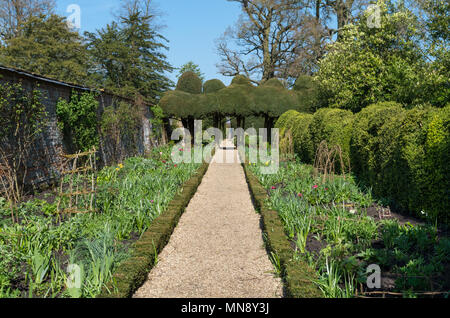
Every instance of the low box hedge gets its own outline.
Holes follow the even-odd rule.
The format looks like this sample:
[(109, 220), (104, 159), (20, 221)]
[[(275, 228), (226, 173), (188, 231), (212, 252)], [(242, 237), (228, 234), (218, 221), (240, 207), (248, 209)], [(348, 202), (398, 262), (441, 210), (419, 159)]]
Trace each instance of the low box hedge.
[(146, 281), (148, 274), (154, 265), (158, 255), (169, 241), (172, 234), (181, 216), (200, 184), (204, 175), (208, 169), (209, 163), (203, 163), (194, 175), (187, 181), (183, 185), (181, 193), (178, 193), (169, 204), (167, 210), (155, 219), (138, 241), (134, 243), (132, 257), (120, 264), (113, 276), (113, 280), (104, 287), (101, 294), (96, 298), (131, 298), (136, 291)]
[(248, 169), (248, 165), (243, 164), (245, 174), (253, 200), (256, 208), (261, 214), (263, 226), (263, 230), (267, 238), (266, 242), (268, 250), (278, 257), (280, 261), (282, 276), (287, 296), (291, 298), (317, 298), (323, 296), (319, 288), (312, 282), (317, 278), (315, 270), (309, 267), (307, 263), (301, 260), (294, 260), (294, 252), (285, 233), (283, 224), (276, 211), (271, 210), (265, 207), (265, 202), (268, 198), (267, 193), (253, 173)]

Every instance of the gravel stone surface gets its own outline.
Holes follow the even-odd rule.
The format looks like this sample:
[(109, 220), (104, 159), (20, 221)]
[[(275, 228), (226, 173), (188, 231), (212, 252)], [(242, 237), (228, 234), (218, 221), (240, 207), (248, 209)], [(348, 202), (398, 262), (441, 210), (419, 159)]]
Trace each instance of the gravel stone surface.
[(134, 298), (268, 298), (283, 297), (281, 280), (275, 276), (273, 267), (264, 248), (260, 223), (260, 215), (256, 213), (253, 206), (243, 170), (239, 163), (217, 163), (219, 156), (232, 155), (236, 160), (237, 150), (223, 150), (219, 148), (197, 191), (182, 216), (168, 244), (159, 255), (158, 263), (151, 271), (145, 284), (135, 293)]

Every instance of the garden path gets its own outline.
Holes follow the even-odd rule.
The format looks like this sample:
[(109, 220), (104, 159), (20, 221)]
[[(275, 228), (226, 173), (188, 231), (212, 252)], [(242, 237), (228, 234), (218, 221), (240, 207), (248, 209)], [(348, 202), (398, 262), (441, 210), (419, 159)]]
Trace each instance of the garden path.
[[(232, 155), (237, 158), (237, 150), (225, 150), (219, 148), (204, 177), (200, 186), (182, 216), (169, 242), (160, 254), (158, 262), (149, 274), (147, 282), (135, 293), (134, 298), (234, 298), (267, 298), (282, 297), (282, 284), (280, 279), (273, 274), (274, 270), (263, 244), (262, 233), (260, 227), (260, 215), (256, 213), (253, 206), (242, 166), (238, 163), (217, 163), (219, 156)], [(232, 146), (226, 141), (226, 146)]]

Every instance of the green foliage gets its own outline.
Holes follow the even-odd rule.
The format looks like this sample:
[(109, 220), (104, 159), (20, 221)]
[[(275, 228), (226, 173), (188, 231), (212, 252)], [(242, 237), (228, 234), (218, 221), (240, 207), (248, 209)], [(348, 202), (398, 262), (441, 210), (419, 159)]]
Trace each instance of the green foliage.
[(291, 125), (288, 125), (288, 122), (291, 123), (293, 118), (298, 115), (301, 114), (295, 110), (289, 110), (280, 116), (276, 123), (274, 127), (280, 129), (284, 128), (288, 129), (292, 128)]
[(284, 88), (284, 86), (276, 79), (272, 79), (255, 88), (253, 94), (255, 103), (253, 113), (258, 116), (263, 116), (271, 118), (278, 118), (285, 112), (291, 109), (295, 109), (296, 103), (297, 102), (295, 93)]
[(266, 86), (269, 86), (281, 88), (285, 88), (285, 87), (281, 81), (279, 79), (275, 78), (272, 78), (264, 82), (265, 87)]
[(232, 80), (232, 81), (230, 85), (252, 85), (250, 79), (247, 77), (243, 75), (236, 75)]
[(426, 128), (425, 154), (425, 160), (423, 165), (425, 170), (424, 176), (425, 178), (420, 181), (426, 183), (427, 203), (426, 210), (430, 211), (431, 216), (437, 216), (449, 224), (450, 218), (448, 212), (450, 209), (450, 195), (449, 191), (450, 187), (450, 168), (448, 163), (450, 162), (450, 103), (446, 107), (433, 114)]
[(47, 124), (47, 117), (46, 108), (43, 103), (42, 92), (37, 89), (27, 89), (20, 83), (11, 84), (5, 83), (0, 85), (0, 111), (2, 115), (0, 118), (0, 163), (3, 168), (1, 179), (3, 193), (6, 197), (11, 205), (11, 218), (14, 219), (14, 205), (21, 200), (24, 190), (26, 179), (28, 175), (29, 161), (30, 156), (36, 155), (34, 144), (39, 135), (43, 132)]
[(420, 0), (419, 3), (422, 8), (427, 13), (428, 17), (427, 24), (429, 31), (431, 35), (434, 40), (450, 41), (450, 32), (448, 27), (450, 24), (450, 16), (447, 14), (450, 10), (450, 4), (448, 1), (436, 0)]
[(297, 94), (298, 101), (298, 105), (297, 109), (303, 112), (307, 112), (316, 111), (318, 104), (318, 94), (317, 85), (314, 81), (313, 77), (305, 75), (298, 77), (295, 82), (293, 89)]
[(196, 64), (192, 61), (190, 61), (180, 67), (178, 77), (181, 77), (184, 73), (188, 72), (192, 72), (196, 74), (203, 82), (204, 78), (204, 74), (201, 71), (199, 67), (200, 66)]
[(100, 130), (105, 139), (108, 139), (113, 149), (113, 161), (122, 161), (122, 147), (126, 147), (128, 149), (128, 153), (136, 153), (138, 145), (138, 137), (136, 131), (140, 124), (141, 114), (136, 105), (122, 101), (118, 103), (117, 109), (113, 104), (105, 109), (100, 123)]
[(0, 111), (2, 115), (0, 118), (0, 142), (5, 146), (3, 143), (7, 142), (21, 148), (30, 144), (42, 131), (45, 125), (46, 113), (45, 105), (42, 102), (43, 99), (41, 90), (35, 89), (29, 91), (25, 90), (21, 83), (12, 84), (4, 83), (0, 85)]
[(300, 113), (294, 110), (290, 110), (283, 114), (278, 120), (275, 125), (275, 128), (278, 128), (286, 132), (290, 130), (292, 135), (294, 148), (295, 153), (296, 153), (301, 161), (305, 163), (311, 163), (314, 161), (314, 157), (313, 146), (309, 130), (310, 123), (312, 123), (313, 115), (304, 113)]
[(216, 95), (219, 101), (219, 105), (221, 112), (230, 116), (238, 116), (247, 117), (253, 113), (254, 101), (252, 94), (253, 88), (251, 85), (244, 84), (240, 84), (236, 83), (230, 85), (230, 86), (218, 91)]
[(313, 163), (315, 156), (313, 145), (310, 133), (309, 127), (313, 119), (313, 115), (304, 113), (300, 113), (293, 118), (292, 127), (292, 131), (294, 146), (294, 150), (298, 155), (300, 160), (305, 163)]
[[(322, 291), (325, 297), (354, 297), (357, 285), (366, 281), (367, 277), (366, 270), (368, 264), (379, 264), (383, 273), (397, 274), (394, 291), (407, 292), (436, 291), (436, 286), (430, 286), (429, 276), (436, 282), (437, 278), (445, 276), (447, 259), (450, 254), (450, 244), (447, 236), (438, 234), (436, 227), (428, 224), (414, 226), (408, 223), (400, 225), (397, 220), (377, 220), (365, 214), (365, 208), (374, 204), (371, 194), (361, 191), (353, 178), (338, 177), (321, 184), (321, 176), (314, 176), (312, 167), (298, 162), (288, 162), (283, 165), (276, 174), (263, 174), (260, 165), (252, 165), (248, 167), (265, 188), (254, 196), (259, 199), (260, 193), (269, 193), (269, 199), (259, 203), (262, 213), (270, 209), (277, 212), (284, 227), (284, 236), (289, 239), (298, 259), (307, 261), (308, 265), (316, 269), (319, 277), (314, 281)], [(448, 280), (443, 280), (441, 289), (445, 292), (448, 288)], [(305, 245), (305, 237), (316, 244)], [(381, 242), (375, 247), (373, 241)], [(249, 177), (250, 185), (254, 182)]]
[(183, 73), (180, 77), (177, 84), (176, 90), (192, 94), (201, 94), (202, 92), (202, 81), (200, 77), (195, 73), (190, 71)]
[[(356, 112), (371, 104), (384, 101), (395, 101), (405, 106), (414, 106), (427, 102), (431, 99), (435, 101), (442, 99), (448, 101), (448, 82), (428, 64), (420, 46), (421, 31), (417, 19), (413, 13), (401, 6), (390, 12), (385, 0), (379, 0), (378, 5), (381, 10), (381, 28), (373, 28), (367, 24), (370, 12), (366, 12), (356, 25), (348, 25), (342, 32), (342, 38), (331, 46), (331, 50), (319, 64), (320, 68), (316, 77), (319, 87), (320, 106), (347, 109)], [(431, 84), (439, 82), (438, 88)], [(442, 90), (446, 85), (447, 89)]]
[(164, 72), (173, 70), (162, 51), (168, 49), (164, 44), (165, 38), (156, 31), (156, 27), (152, 24), (153, 16), (147, 16), (139, 10), (132, 10), (126, 15), (120, 17), (120, 24), (114, 22), (94, 33), (85, 33), (88, 45), (88, 50), (92, 57), (99, 76), (98, 83), (115, 93), (130, 98), (134, 98), (138, 95), (143, 96), (146, 102), (156, 104), (163, 93), (169, 89), (173, 84), (167, 77)]
[(64, 81), (81, 84), (85, 84), (88, 77), (88, 70), (90, 67), (87, 51), (79, 34), (70, 30), (67, 25), (65, 18), (55, 15), (50, 16), (30, 17), (24, 24), (19, 36), (6, 40), (5, 46), (0, 49), (0, 63), (6, 65)]
[(217, 79), (207, 80), (203, 85), (203, 93), (207, 94), (216, 92), (226, 87), (224, 83), (223, 85), (223, 82)]
[[(141, 236), (153, 222), (155, 218), (167, 210), (170, 202), (180, 191), (181, 185), (194, 175), (200, 165), (196, 164), (183, 164), (175, 165), (171, 160), (171, 147), (154, 148), (147, 158), (130, 158), (124, 161), (123, 165), (107, 167), (98, 173), (96, 204), (99, 213), (74, 215), (60, 221), (53, 215), (45, 215), (43, 211), (51, 210), (51, 204), (38, 200), (23, 203), (18, 207), (20, 223), (12, 224), (11, 220), (3, 217), (5, 207), (0, 207), (0, 297), (26, 296), (49, 297), (94, 297), (100, 293), (105, 284), (110, 282), (114, 270), (129, 257), (130, 242)], [(67, 261), (71, 264), (78, 264), (81, 268), (81, 290), (66, 290), (66, 271)]]
[(380, 178), (379, 172), (381, 167), (381, 162), (383, 159), (377, 151), (381, 150), (380, 145), (380, 128), (388, 121), (397, 120), (404, 111), (399, 104), (391, 102), (375, 104), (365, 108), (360, 112), (355, 115), (355, 121), (353, 127), (351, 142), (351, 156), (352, 170), (358, 177), (360, 181), (367, 185), (375, 185), (383, 182)]
[(153, 115), (153, 116), (150, 120), (150, 121), (152, 125), (153, 134), (154, 134), (159, 138), (161, 138), (161, 134), (163, 130), (164, 122), (165, 115), (162, 109), (159, 105), (156, 105), (151, 107), (151, 111)]
[(331, 148), (338, 145), (341, 148), (345, 167), (348, 168), (348, 162), (350, 158), (350, 142), (352, 131), (353, 119), (354, 117), (352, 112), (339, 109), (324, 108), (318, 110), (314, 115), (309, 128), (309, 132), (313, 146), (313, 153), (315, 154), (319, 145), (323, 140), (327, 141), (328, 148)]
[(448, 178), (443, 176), (448, 175), (448, 165), (442, 161), (448, 159), (448, 151), (449, 135), (448, 124), (449, 118), (448, 107), (438, 110), (433, 108), (425, 107), (408, 111), (394, 121), (389, 120), (380, 128), (380, 145), (373, 155), (382, 157), (381, 166), (377, 173), (383, 181), (373, 188), (377, 193), (393, 199), (395, 204), (401, 208), (415, 213), (419, 216), (437, 219), (444, 222), (448, 222), (449, 197), (447, 188)]
[(66, 138), (74, 147), (73, 151), (85, 151), (90, 149), (94, 146), (98, 146), (99, 139), (97, 127), (97, 113), (99, 104), (96, 98), (96, 94), (85, 92), (81, 94), (73, 91), (70, 100), (60, 99), (56, 106), (56, 113), (58, 117), (58, 126), (63, 131)]
[(389, 199), (392, 205), (420, 216), (448, 223), (449, 198), (448, 169), (450, 136), (449, 127), (449, 105), (441, 109), (423, 105), (410, 110), (403, 109), (400, 104), (393, 102), (382, 102), (365, 108), (355, 115), (348, 111), (325, 108), (319, 110), (313, 115), (289, 111), (282, 115), (276, 125), (279, 129), (291, 130), (293, 136), (294, 150), (302, 162), (313, 163), (318, 145), (325, 139), (330, 147), (339, 144), (343, 152), (345, 165), (350, 158), (350, 166), (361, 184), (372, 189), (376, 197)]
[(189, 116), (194, 116), (199, 114), (199, 105), (198, 101), (200, 97), (192, 94), (177, 90), (173, 91), (169, 91), (165, 93), (161, 100), (159, 104), (162, 109), (166, 115), (170, 116), (174, 116), (180, 118), (186, 118)]

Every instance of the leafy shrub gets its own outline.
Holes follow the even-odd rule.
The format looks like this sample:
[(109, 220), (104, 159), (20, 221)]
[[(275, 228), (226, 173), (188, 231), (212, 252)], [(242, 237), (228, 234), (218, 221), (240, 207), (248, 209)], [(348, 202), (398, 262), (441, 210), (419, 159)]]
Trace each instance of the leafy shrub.
[(426, 192), (428, 195), (427, 209), (434, 215), (438, 216), (448, 224), (449, 218), (448, 211), (450, 211), (450, 131), (450, 103), (448, 105), (431, 116), (431, 120), (426, 128), (427, 134), (425, 145), (425, 151), (426, 155), (424, 164), (425, 172), (423, 181), (426, 185)]
[(272, 78), (263, 83), (265, 86), (269, 86), (281, 88), (285, 88), (285, 87), (281, 81), (279, 79), (275, 78)]
[(202, 81), (195, 72), (188, 71), (181, 75), (178, 81), (176, 89), (180, 91), (181, 91), (193, 94), (201, 94), (202, 92)]
[(392, 102), (385, 102), (371, 105), (355, 115), (355, 119), (351, 139), (351, 159), (352, 169), (358, 177), (360, 181), (367, 185), (374, 184), (379, 181), (377, 178), (381, 163), (378, 151), (380, 146), (379, 131), (385, 122), (390, 121), (395, 118), (398, 119), (400, 114), (404, 111), (399, 104)]
[(64, 99), (60, 99), (56, 107), (56, 111), (58, 118), (58, 126), (64, 133), (65, 138), (72, 144), (77, 151), (84, 151), (89, 149), (98, 144), (99, 138), (97, 128), (97, 111), (99, 103), (96, 99), (96, 94), (86, 92), (81, 94), (79, 94), (73, 91), (69, 102)]
[(309, 127), (309, 133), (311, 137), (313, 148), (313, 153), (315, 154), (320, 143), (324, 140), (326, 140), (329, 148), (333, 147), (337, 145), (341, 147), (342, 150), (345, 167), (348, 168), (348, 163), (350, 156), (350, 143), (353, 120), (354, 117), (352, 112), (339, 109), (324, 108), (317, 111), (314, 115)]
[(226, 87), (224, 83), (223, 85), (223, 82), (217, 79), (207, 80), (203, 85), (203, 93), (212, 93), (220, 90)]
[(274, 127), (279, 129), (286, 128), (287, 123), (292, 121), (295, 116), (299, 114), (300, 113), (294, 110), (289, 110), (280, 116), (276, 123)]
[(276, 126), (286, 130), (291, 128), (295, 152), (304, 163), (312, 163), (316, 150), (322, 140), (326, 140), (329, 147), (340, 144), (346, 161), (350, 154), (350, 164), (360, 183), (372, 188), (375, 196), (390, 199), (392, 205), (405, 211), (409, 211), (421, 216), (427, 215), (432, 218), (448, 223), (448, 213), (450, 206), (449, 180), (450, 144), (450, 105), (440, 109), (429, 106), (419, 106), (407, 111), (398, 104), (392, 102), (384, 102), (369, 106), (355, 115), (348, 111), (324, 108), (311, 115), (294, 111), (288, 111), (279, 118)]
[(313, 146), (311, 138), (309, 131), (309, 127), (313, 119), (313, 115), (305, 113), (300, 113), (295, 116), (291, 126), (293, 136), (294, 144), (294, 150), (298, 155), (301, 161), (305, 163), (312, 163), (314, 159), (314, 153)]
[[(136, 153), (138, 146), (138, 136), (136, 132), (139, 126), (140, 114), (136, 106), (131, 105), (125, 102), (120, 102), (116, 110), (113, 105), (106, 108), (102, 116), (101, 125), (100, 129), (106, 144), (110, 147), (112, 160), (114, 162), (118, 162), (124, 159), (126, 153)], [(124, 149), (128, 149), (128, 151), (123, 151)]]
[(314, 81), (312, 76), (302, 75), (297, 78), (294, 85), (293, 90), (297, 93), (298, 103), (298, 110), (306, 112), (311, 112), (315, 111), (318, 104), (318, 92), (317, 85)]
[(236, 75), (232, 80), (231, 85), (251, 85), (251, 83), (249, 79), (246, 76), (242, 75)]
[[(298, 155), (302, 162), (311, 163), (314, 157), (312, 144), (308, 129), (314, 115), (304, 113), (300, 113), (294, 110), (289, 110), (281, 116), (276, 123), (275, 128), (281, 129), (283, 133), (291, 130), (294, 146), (294, 150)], [(283, 135), (281, 132), (279, 136)]]
[[(420, 215), (420, 210), (430, 211), (428, 204), (431, 203), (429, 198), (430, 192), (437, 191), (434, 189), (429, 189), (430, 178), (426, 175), (433, 172), (433, 168), (427, 169), (424, 162), (429, 159), (425, 148), (428, 126), (430, 122), (437, 110), (433, 108), (416, 108), (402, 113), (393, 120), (388, 120), (381, 128), (379, 134), (379, 139), (380, 143), (377, 151), (372, 155), (380, 158), (380, 165), (375, 172), (379, 175), (373, 184), (375, 194), (391, 198), (396, 206), (404, 210), (415, 212)], [(444, 186), (444, 184), (439, 184), (438, 188)]]

